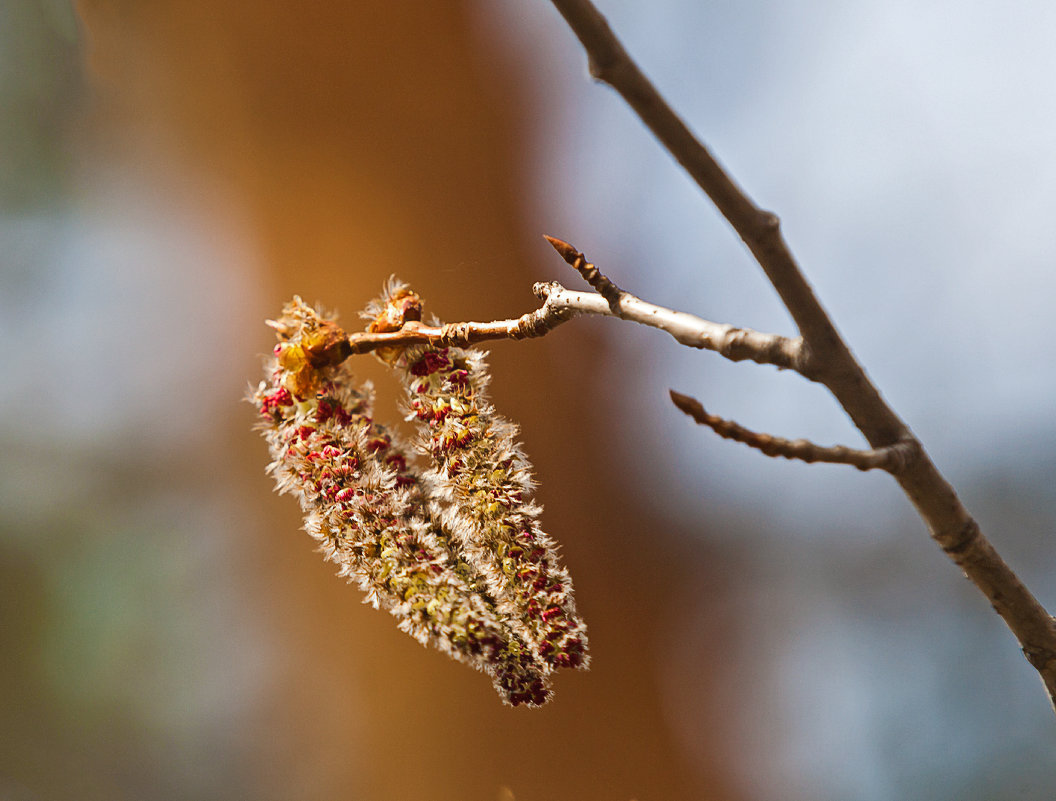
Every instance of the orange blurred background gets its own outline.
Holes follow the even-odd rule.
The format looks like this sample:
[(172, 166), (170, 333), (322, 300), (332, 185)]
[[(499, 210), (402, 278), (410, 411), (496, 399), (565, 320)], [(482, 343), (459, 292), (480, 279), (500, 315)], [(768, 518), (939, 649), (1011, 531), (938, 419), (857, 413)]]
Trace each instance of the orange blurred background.
[[(707, 762), (677, 746), (671, 708), (658, 691), (659, 662), (681, 628), (669, 612), (689, 586), (709, 586), (712, 599), (721, 594), (709, 556), (613, 487), (627, 470), (611, 447), (612, 423), (597, 412), (597, 366), (609, 353), (595, 329), (568, 326), (545, 340), (492, 347), (494, 401), (519, 424), (536, 467), (547, 528), (561, 543), (591, 635), (593, 669), (558, 680), (555, 701), (539, 712), (505, 708), (482, 676), (416, 644), (333, 575), (301, 530), (295, 502), (273, 493), (250, 405), (237, 403), (272, 343), (264, 324), (294, 292), (342, 312), (347, 325), (393, 272), (411, 283), (444, 320), (513, 317), (535, 307), (530, 285), (562, 269), (525, 208), (527, 95), (497, 46), (471, 24), (472, 5), (346, 2), (252, 6), (233, 0), (197, 2), (78, 1), (79, 37), (66, 42), (70, 102), (57, 135), (74, 156), (65, 190), (105, 234), (87, 233), (85, 247), (104, 265), (80, 297), (89, 308), (73, 333), (72, 353), (100, 395), (86, 395), (83, 424), (52, 447), (69, 465), (64, 497), (38, 508), (32, 547), (12, 550), (5, 575), (16, 576), (19, 657), (8, 670), (14, 710), (0, 736), (13, 746), (0, 764), (14, 798), (57, 798), (494, 799), (734, 798), (720, 757)], [(721, 622), (712, 620), (715, 646), (695, 654), (674, 679), (706, 698), (710, 668), (723, 652)], [(717, 717), (699, 729), (703, 753), (724, 736)], [(379, 406), (395, 418), (393, 389), (379, 379)], [(364, 358), (363, 375), (385, 378)], [(701, 609), (686, 610), (701, 631)]]

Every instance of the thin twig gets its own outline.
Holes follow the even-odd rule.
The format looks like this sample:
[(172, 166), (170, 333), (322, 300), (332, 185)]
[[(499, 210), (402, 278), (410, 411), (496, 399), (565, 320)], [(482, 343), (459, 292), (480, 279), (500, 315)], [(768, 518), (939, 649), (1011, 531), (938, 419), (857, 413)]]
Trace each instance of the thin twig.
[[(757, 207), (673, 111), (615, 37), (605, 19), (589, 0), (551, 0), (586, 49), (592, 75), (614, 88), (709, 197), (752, 252), (794, 320), (805, 343), (797, 372), (828, 387), (873, 449), (910, 441), (919, 442), (867, 377), (814, 294), (783, 239), (778, 217)], [(986, 597), (1017, 638), (1029, 662), (1038, 670), (1056, 709), (1056, 622), (987, 540), (950, 485), (920, 446), (918, 457), (895, 477), (927, 526), (933, 539)]]
[(350, 355), (366, 353), (385, 347), (421, 344), (464, 347), (486, 341), (505, 339), (517, 340), (542, 336), (573, 316), (572, 309), (546, 303), (540, 308), (514, 319), (486, 322), (463, 322), (432, 326), (416, 321), (407, 321), (400, 330), (389, 332), (357, 332), (346, 335)]
[(666, 332), (683, 345), (713, 351), (733, 361), (749, 360), (782, 368), (797, 369), (801, 352), (800, 340), (714, 322), (646, 302), (635, 296), (621, 291), (615, 313), (610, 302), (596, 293), (570, 290), (557, 283), (539, 283), (534, 286), (535, 294), (544, 302), (540, 308), (514, 319), (486, 322), (458, 322), (435, 327), (411, 320), (394, 332), (358, 332), (346, 334), (341, 348), (345, 356), (370, 352), (385, 347), (422, 344), (464, 346), (501, 339), (522, 339), (542, 336), (573, 317), (583, 315), (608, 316), (637, 322)]
[(583, 253), (564, 241), (546, 235), (547, 240), (563, 258), (603, 295), (573, 292), (557, 284), (536, 285), (536, 293), (546, 292), (547, 304), (557, 309), (567, 309), (579, 314), (597, 314), (616, 317), (663, 330), (685, 346), (713, 351), (732, 361), (748, 360), (801, 372), (807, 368), (802, 340), (709, 321), (693, 315), (649, 303), (628, 292), (621, 290), (584, 257)]
[(593, 264), (587, 261), (583, 253), (579, 251), (569, 243), (551, 236), (544, 235), (544, 239), (560, 254), (568, 264), (578, 271), (587, 283), (599, 293), (608, 303), (614, 315), (620, 317), (620, 301), (627, 294), (614, 283)]
[(880, 469), (892, 473), (901, 472), (917, 452), (915, 440), (875, 449), (863, 450), (840, 446), (822, 446), (805, 439), (792, 440), (751, 430), (733, 421), (708, 413), (698, 400), (669, 389), (672, 401), (682, 411), (699, 423), (709, 427), (721, 437), (742, 443), (758, 450), (769, 457), (779, 457), (811, 463), (826, 463), (851, 465), (860, 470)]

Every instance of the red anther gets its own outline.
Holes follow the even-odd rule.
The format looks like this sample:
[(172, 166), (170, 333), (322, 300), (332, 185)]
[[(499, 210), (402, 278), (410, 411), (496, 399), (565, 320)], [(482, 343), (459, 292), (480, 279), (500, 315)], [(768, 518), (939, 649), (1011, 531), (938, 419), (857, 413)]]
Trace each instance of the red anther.
[(469, 385), (469, 374), (467, 370), (463, 369), (456, 369), (449, 372), (446, 379), (448, 385), (455, 387), (464, 388)]
[(543, 612), (541, 616), (544, 621), (548, 621), (557, 616), (561, 614), (562, 610), (558, 607), (554, 606), (547, 609)]
[(297, 436), (302, 440), (307, 440), (310, 436), (316, 432), (315, 428), (311, 426), (303, 425), (298, 428), (296, 432)]
[(366, 445), (367, 450), (374, 453), (388, 449), (390, 444), (386, 438), (379, 437), (369, 441)]
[(409, 370), (412, 375), (423, 377), (431, 374), (444, 367), (450, 364), (446, 349), (439, 351), (428, 351), (416, 362), (410, 366)]
[(355, 492), (350, 488), (345, 488), (336, 493), (334, 497), (335, 500), (342, 503), (350, 501), (353, 499)]
[(293, 401), (292, 397), (288, 391), (283, 387), (279, 387), (273, 391), (262, 396), (261, 401), (261, 410), (262, 414), (279, 416), (279, 407), (292, 405)]

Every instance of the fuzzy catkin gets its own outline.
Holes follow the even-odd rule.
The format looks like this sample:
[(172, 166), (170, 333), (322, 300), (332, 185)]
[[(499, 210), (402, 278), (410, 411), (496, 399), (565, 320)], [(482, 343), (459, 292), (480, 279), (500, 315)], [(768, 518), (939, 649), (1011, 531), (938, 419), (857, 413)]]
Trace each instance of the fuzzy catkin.
[(294, 298), (274, 325), (280, 341), (267, 368), (267, 376), (251, 397), (261, 413), (260, 426), (273, 457), (268, 469), (280, 491), (297, 495), (305, 515), (305, 528), (318, 542), (326, 557), (340, 566), (340, 573), (359, 584), (374, 607), (385, 609), (399, 619), (399, 627), (421, 641), (492, 676), (498, 693), (511, 705), (540, 705), (549, 698), (548, 680), (551, 669), (490, 592), (490, 578), (481, 573), (450, 532), (430, 479), (414, 473), (399, 442), (372, 418), (369, 391), (359, 390), (346, 366), (347, 340), (335, 323)]
[[(444, 509), (444, 520), (468, 562), (485, 578), (490, 596), (495, 598), (498, 611), (511, 620), (536, 657), (551, 668), (584, 668), (588, 665), (586, 626), (576, 612), (570, 575), (559, 562), (555, 545), (538, 524), (539, 506), (532, 501), (533, 482), (528, 462), (516, 440), (518, 428), (497, 414), (485, 391), (489, 378), (483, 352), (475, 349), (420, 345), (391, 349), (377, 354), (400, 374), (407, 392), (406, 402), (412, 417), (419, 423), (418, 451), (428, 458), (430, 467), (421, 474), (437, 492)], [(372, 319), (370, 331), (396, 331), (408, 320), (420, 319), (421, 300), (403, 284), (392, 283), (363, 315)]]

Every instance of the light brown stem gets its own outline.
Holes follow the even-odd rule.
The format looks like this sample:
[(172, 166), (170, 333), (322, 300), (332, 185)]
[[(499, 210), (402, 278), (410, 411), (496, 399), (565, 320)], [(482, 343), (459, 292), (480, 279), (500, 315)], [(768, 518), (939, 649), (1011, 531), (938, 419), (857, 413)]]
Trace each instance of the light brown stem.
[(621, 290), (615, 311), (609, 301), (596, 293), (572, 291), (556, 283), (535, 284), (534, 293), (544, 302), (540, 308), (514, 319), (485, 322), (463, 322), (432, 326), (417, 322), (407, 322), (399, 330), (391, 332), (359, 332), (346, 334), (341, 349), (344, 356), (366, 353), (380, 348), (421, 344), (467, 346), (486, 341), (540, 337), (575, 316), (586, 315), (616, 317), (665, 331), (682, 345), (714, 351), (733, 361), (748, 360), (796, 370), (802, 353), (800, 340), (709, 321), (695, 316), (649, 303)]

